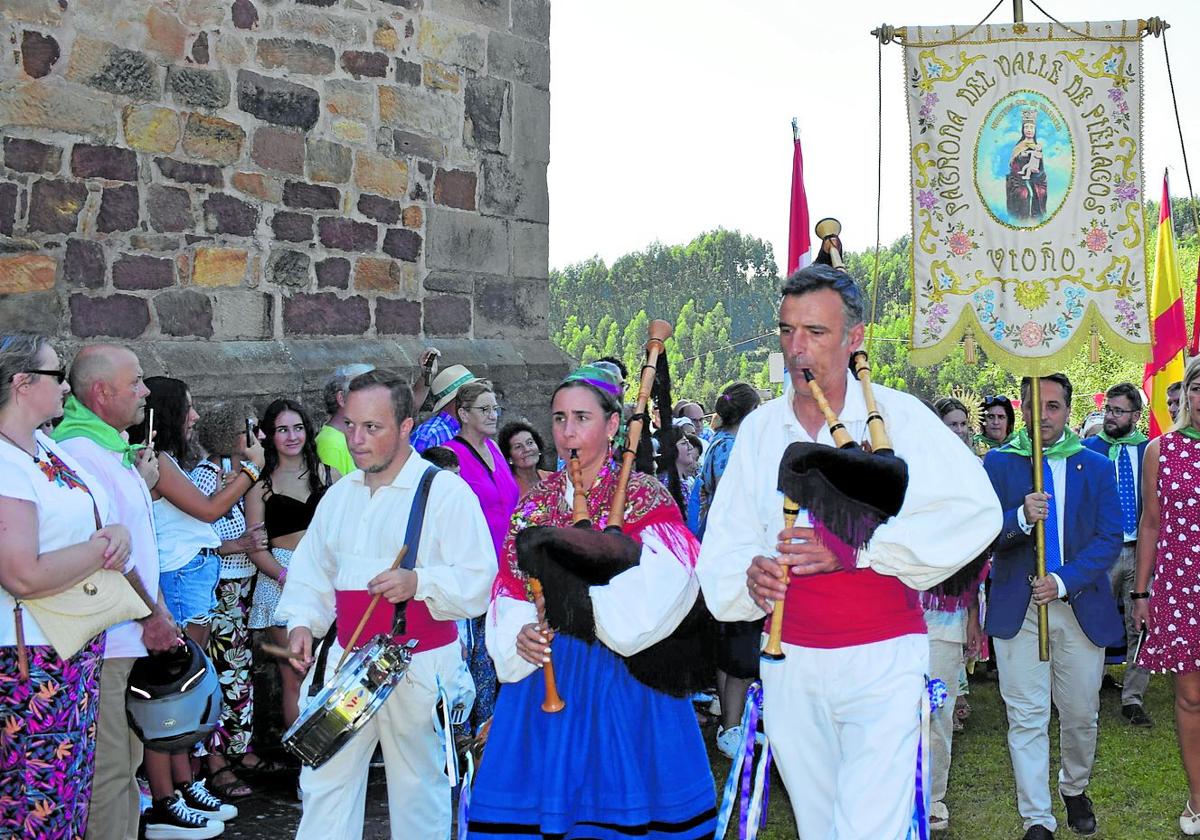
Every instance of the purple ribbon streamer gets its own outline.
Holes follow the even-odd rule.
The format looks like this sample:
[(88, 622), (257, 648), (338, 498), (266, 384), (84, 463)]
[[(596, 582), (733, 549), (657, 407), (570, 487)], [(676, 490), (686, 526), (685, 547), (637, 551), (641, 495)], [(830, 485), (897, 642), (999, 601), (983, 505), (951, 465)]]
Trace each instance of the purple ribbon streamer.
[(744, 724), (743, 737), (746, 744), (746, 751), (742, 771), (739, 801), (740, 808), (739, 821), (739, 838), (747, 837), (749, 807), (750, 803), (758, 714), (762, 699), (762, 691), (761, 684), (754, 684), (751, 689), (750, 696), (748, 696), (746, 720)]

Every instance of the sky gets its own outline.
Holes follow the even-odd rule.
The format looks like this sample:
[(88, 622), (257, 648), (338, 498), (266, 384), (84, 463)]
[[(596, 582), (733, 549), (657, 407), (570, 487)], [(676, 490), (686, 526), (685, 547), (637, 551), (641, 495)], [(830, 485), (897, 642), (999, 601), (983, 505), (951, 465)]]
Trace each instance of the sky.
[[(992, 0), (928, 0), (906, 4), (859, 0), (832, 4), (789, 0), (558, 0), (551, 13), (551, 159), (548, 172), (550, 207), (550, 267), (559, 268), (598, 255), (608, 262), (656, 241), (679, 245), (720, 226), (770, 241), (781, 270), (786, 259), (792, 151), (791, 119), (799, 118), (810, 217), (836, 216), (843, 224), (842, 241), (849, 252), (874, 247), (878, 207), (883, 245), (909, 232), (907, 135), (902, 47), (894, 43), (882, 47), (882, 122), (878, 118), (879, 45), (869, 31), (881, 23), (908, 25), (975, 24), (987, 14)], [(1171, 24), (1166, 38), (1195, 189), (1200, 190), (1200, 35), (1200, 3), (1195, 0), (1049, 0), (1040, 4), (1062, 22), (1115, 20), (1158, 15)], [(1145, 192), (1157, 201), (1164, 167), (1170, 167), (1172, 196), (1186, 196), (1187, 190), (1161, 38), (1143, 39)], [(989, 22), (1012, 22), (1012, 3), (1004, 0)], [(882, 124), (882, 200), (877, 202), (878, 131)], [(1044, 21), (1048, 18), (1025, 0), (1025, 21)]]

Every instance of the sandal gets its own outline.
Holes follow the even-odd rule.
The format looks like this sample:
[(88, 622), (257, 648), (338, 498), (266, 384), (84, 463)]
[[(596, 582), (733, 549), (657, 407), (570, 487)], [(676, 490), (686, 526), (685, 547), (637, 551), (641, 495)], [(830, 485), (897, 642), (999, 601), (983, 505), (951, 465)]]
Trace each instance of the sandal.
[[(259, 776), (269, 776), (290, 770), (287, 766), (252, 752), (239, 755), (231, 755), (225, 756), (228, 767), (239, 777), (249, 781)], [(254, 758), (254, 764), (247, 763), (246, 758)]]
[(955, 707), (954, 712), (956, 719), (960, 721), (964, 721), (970, 717), (971, 709), (969, 703), (960, 697)]
[(1184, 835), (1191, 836), (1200, 835), (1200, 814), (1193, 810), (1190, 798), (1185, 802), (1185, 808), (1179, 818), (1179, 824), (1180, 830)]
[(218, 797), (227, 801), (243, 799), (253, 795), (254, 790), (238, 776), (232, 765), (227, 764), (220, 769), (209, 774), (206, 781), (206, 787)]

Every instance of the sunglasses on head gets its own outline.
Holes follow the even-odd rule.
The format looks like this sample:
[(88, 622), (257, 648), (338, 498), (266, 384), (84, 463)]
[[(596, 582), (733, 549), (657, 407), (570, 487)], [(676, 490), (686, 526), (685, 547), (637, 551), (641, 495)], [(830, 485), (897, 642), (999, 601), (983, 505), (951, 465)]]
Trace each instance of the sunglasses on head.
[(64, 367), (59, 369), (33, 369), (21, 371), (22, 373), (31, 374), (38, 374), (55, 378), (58, 384), (62, 384), (67, 379), (67, 371)]
[(1007, 396), (1001, 395), (992, 395), (984, 398), (983, 405), (986, 408), (995, 405), (1010, 405), (1011, 401)]

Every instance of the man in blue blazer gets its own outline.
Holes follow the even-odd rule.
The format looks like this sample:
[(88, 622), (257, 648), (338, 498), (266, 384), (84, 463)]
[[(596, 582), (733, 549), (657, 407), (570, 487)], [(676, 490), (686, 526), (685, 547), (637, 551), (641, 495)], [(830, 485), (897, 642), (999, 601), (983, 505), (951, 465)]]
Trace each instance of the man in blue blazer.
[[(1107, 575), (1122, 547), (1122, 528), (1114, 471), (1106, 458), (1084, 448), (1075, 434), (1067, 428), (1073, 386), (1064, 374), (1053, 374), (1040, 380), (1045, 491), (1033, 493), (1030, 427), (1031, 382), (1027, 377), (1020, 386), (1025, 427), (1011, 442), (988, 453), (983, 462), (1003, 510), (1004, 524), (995, 546), (986, 630), (993, 637), (1009, 724), (1008, 742), (1026, 840), (1052, 840), (1056, 824), (1049, 791), (1049, 725), (1051, 694), (1060, 718), (1061, 765), (1058, 788), (1067, 810), (1068, 825), (1079, 834), (1094, 834), (1097, 822), (1086, 791), (1094, 761), (1105, 646), (1120, 641), (1124, 632)], [(1037, 632), (1037, 605), (1049, 606), (1051, 662), (1039, 662)], [(1036, 578), (1033, 525), (1045, 521), (1047, 576)]]
[(1135, 385), (1125, 382), (1107, 389), (1102, 430), (1099, 435), (1084, 440), (1084, 446), (1105, 456), (1111, 463), (1117, 478), (1119, 509), (1122, 519), (1123, 545), (1119, 558), (1110, 571), (1110, 580), (1117, 603), (1123, 604), (1128, 667), (1125, 671), (1121, 695), (1122, 715), (1132, 726), (1150, 727), (1153, 722), (1144, 709), (1143, 700), (1150, 676), (1149, 672), (1136, 666), (1131, 659), (1140, 629), (1134, 626), (1131, 594), (1134, 588), (1137, 528), (1141, 512), (1141, 469), (1148, 438), (1137, 429), (1143, 406), (1142, 396)]

